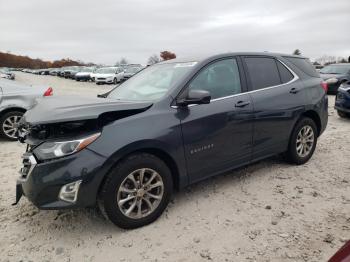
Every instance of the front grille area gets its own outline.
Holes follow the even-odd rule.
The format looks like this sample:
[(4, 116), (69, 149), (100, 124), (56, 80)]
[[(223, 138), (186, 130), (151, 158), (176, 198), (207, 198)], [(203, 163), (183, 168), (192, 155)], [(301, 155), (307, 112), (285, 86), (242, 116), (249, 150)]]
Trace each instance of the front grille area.
[(18, 173), (20, 173), (20, 177), (22, 180), (26, 180), (32, 172), (34, 168), (37, 163), (35, 158), (33, 154), (30, 152), (28, 151), (22, 155), (23, 162), (22, 160), (23, 166)]
[(106, 78), (97, 78), (97, 80), (106, 80)]

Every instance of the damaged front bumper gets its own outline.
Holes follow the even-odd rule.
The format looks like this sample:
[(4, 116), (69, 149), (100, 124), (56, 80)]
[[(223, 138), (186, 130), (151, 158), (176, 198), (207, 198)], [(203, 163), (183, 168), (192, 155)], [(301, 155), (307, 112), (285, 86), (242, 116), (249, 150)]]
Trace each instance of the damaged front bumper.
[[(103, 178), (106, 171), (102, 168), (106, 158), (89, 149), (85, 149), (75, 154), (65, 157), (40, 163), (31, 152), (26, 152), (23, 156), (23, 165), (16, 186), (16, 204), (20, 199), (22, 194), (26, 197), (36, 206), (41, 209), (58, 209), (93, 206), (95, 205), (99, 186)], [(79, 182), (77, 194), (73, 201), (64, 201), (60, 195), (64, 187), (73, 182)]]

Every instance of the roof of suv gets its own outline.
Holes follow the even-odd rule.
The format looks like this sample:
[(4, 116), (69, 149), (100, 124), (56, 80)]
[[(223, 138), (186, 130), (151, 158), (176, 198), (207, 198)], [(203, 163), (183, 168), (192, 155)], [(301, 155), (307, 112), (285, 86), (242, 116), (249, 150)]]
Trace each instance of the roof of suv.
[(309, 58), (297, 55), (279, 53), (265, 52), (230, 52), (228, 53), (224, 53), (212, 55), (209, 55), (205, 56), (205, 55), (190, 57), (182, 57), (169, 60), (160, 62), (163, 64), (170, 63), (192, 62), (201, 62), (203, 61), (215, 59), (223, 57), (234, 56), (240, 55), (241, 56), (248, 55), (255, 56), (253, 55), (266, 56), (277, 56), (292, 57), (304, 59), (308, 59)]

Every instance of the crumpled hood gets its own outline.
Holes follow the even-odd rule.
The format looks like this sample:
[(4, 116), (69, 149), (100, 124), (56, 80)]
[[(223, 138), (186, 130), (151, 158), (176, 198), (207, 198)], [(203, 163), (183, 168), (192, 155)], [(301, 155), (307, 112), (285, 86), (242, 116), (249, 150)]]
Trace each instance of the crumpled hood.
[(321, 78), (324, 80), (326, 80), (332, 78), (340, 78), (346, 76), (342, 74), (324, 74), (320, 73)]
[(92, 98), (68, 96), (57, 96), (55, 97), (46, 97), (43, 99), (38, 99), (36, 105), (31, 109), (26, 112), (23, 118), (23, 122), (29, 123), (31, 125), (65, 122), (92, 119), (97, 119), (102, 113), (113, 112), (135, 110), (146, 110), (153, 104), (150, 102), (138, 102), (118, 101), (106, 98)]

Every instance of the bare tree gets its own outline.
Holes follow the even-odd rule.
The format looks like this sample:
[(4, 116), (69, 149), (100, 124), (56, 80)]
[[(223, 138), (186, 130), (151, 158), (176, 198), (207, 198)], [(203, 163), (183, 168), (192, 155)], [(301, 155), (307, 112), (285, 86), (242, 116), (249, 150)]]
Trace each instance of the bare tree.
[(159, 56), (155, 54), (154, 54), (148, 58), (148, 62), (147, 63), (148, 65), (152, 65), (157, 63), (161, 61)]
[(337, 59), (337, 63), (347, 63), (347, 60), (343, 57), (338, 57)]
[(316, 59), (315, 62), (316, 60), (319, 64), (323, 65), (326, 65), (334, 63), (336, 63), (337, 60), (335, 56), (325, 55), (324, 55), (321, 57)]
[(115, 66), (126, 65), (129, 63), (127, 59), (124, 57), (122, 57), (119, 61), (115, 63)]
[(301, 55), (301, 51), (299, 49), (295, 49), (297, 50), (294, 50), (293, 55), (299, 55), (300, 56)]

